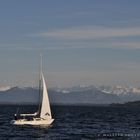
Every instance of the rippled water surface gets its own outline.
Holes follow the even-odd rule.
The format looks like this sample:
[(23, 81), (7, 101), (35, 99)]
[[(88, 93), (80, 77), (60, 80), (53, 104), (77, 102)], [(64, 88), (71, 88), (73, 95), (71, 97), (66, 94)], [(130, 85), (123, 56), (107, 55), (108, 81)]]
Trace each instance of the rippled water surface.
[[(140, 108), (138, 107), (92, 107), (64, 106), (53, 106), (52, 109), (52, 113), (55, 119), (55, 121), (52, 125), (48, 127), (34, 126), (15, 126), (10, 124), (10, 122), (13, 118), (14, 112), (15, 114), (18, 107), (19, 106), (0, 106), (0, 140), (62, 140), (60, 139), (69, 140), (86, 140), (91, 139), (104, 140), (108, 139), (113, 140), (123, 140), (127, 139), (132, 140), (139, 140), (140, 138)], [(34, 106), (20, 106), (19, 108), (22, 113), (34, 112), (37, 108)]]

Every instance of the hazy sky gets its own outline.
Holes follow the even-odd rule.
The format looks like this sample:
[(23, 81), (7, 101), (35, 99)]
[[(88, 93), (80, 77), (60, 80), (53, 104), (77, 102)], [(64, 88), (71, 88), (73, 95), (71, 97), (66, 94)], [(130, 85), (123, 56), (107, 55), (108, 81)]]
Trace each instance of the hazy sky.
[(43, 70), (49, 87), (58, 86), (66, 86), (99, 84), (112, 85), (129, 85), (140, 86), (140, 1), (136, 0), (21, 0), (2, 0), (0, 4), (0, 85), (17, 85), (24, 86), (37, 85), (39, 69), (39, 56), (41, 52), (43, 55)]

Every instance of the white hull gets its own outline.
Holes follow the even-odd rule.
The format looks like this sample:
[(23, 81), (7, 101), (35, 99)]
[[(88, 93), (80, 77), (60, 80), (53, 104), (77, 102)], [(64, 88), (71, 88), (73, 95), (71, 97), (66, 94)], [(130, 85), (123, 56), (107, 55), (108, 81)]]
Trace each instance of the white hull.
[(53, 124), (51, 123), (55, 120), (53, 119), (46, 119), (48, 120), (40, 119), (27, 120), (25, 119), (21, 119), (17, 120), (13, 120), (11, 123), (15, 125), (48, 125)]

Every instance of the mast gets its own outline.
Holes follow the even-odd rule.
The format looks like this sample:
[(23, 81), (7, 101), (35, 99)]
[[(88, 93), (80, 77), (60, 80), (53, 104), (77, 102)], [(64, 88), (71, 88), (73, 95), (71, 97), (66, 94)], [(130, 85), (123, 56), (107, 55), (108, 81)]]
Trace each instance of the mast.
[(40, 69), (39, 84), (39, 104), (38, 113), (38, 117), (42, 118), (43, 119), (52, 119), (52, 117), (51, 112), (49, 99), (48, 94), (46, 83), (43, 75), (42, 68), (42, 54), (41, 57)]
[(42, 54), (40, 54), (40, 64), (39, 77), (39, 103), (38, 110), (38, 114), (39, 116), (41, 111), (41, 107), (42, 95), (41, 93), (42, 89)]
[(40, 62), (41, 60), (40, 65), (40, 78), (41, 80), (42, 68), (43, 70), (42, 65), (42, 54), (40, 54)]

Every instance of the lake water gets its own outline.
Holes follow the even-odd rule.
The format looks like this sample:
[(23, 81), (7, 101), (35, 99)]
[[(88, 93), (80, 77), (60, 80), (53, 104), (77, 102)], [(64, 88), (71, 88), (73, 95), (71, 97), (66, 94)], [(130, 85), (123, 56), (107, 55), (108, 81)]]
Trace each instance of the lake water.
[[(139, 140), (140, 138), (140, 107), (97, 107), (89, 106), (85, 107), (79, 106), (52, 106), (52, 113), (55, 119), (54, 123), (50, 126), (49, 127), (33, 126), (17, 126), (10, 124), (10, 122), (13, 118), (15, 112), (16, 113), (18, 106), (0, 106), (0, 140), (64, 140), (97, 140), (108, 140), (106, 139), (115, 140)], [(36, 106), (20, 106), (20, 110), (23, 114), (24, 113), (32, 112), (36, 110)]]

